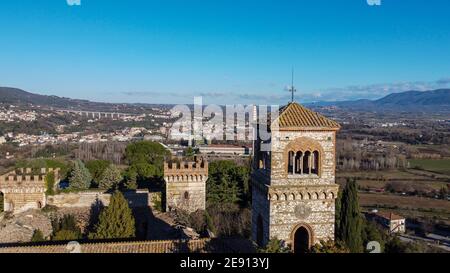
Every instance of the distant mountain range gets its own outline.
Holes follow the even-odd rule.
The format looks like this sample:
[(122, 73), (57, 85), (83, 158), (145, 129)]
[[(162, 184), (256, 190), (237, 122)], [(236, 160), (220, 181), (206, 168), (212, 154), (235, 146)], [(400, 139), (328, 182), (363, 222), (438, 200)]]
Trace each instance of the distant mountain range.
[(352, 101), (323, 102), (311, 103), (310, 106), (336, 106), (342, 108), (357, 110), (382, 111), (384, 110), (397, 111), (450, 111), (450, 89), (438, 89), (440, 90), (424, 91), (409, 91), (397, 93), (393, 93), (377, 100), (370, 100), (364, 99)]
[(63, 109), (67, 109), (108, 112), (115, 111), (119, 111), (134, 112), (139, 111), (139, 108), (144, 107), (151, 107), (156, 106), (151, 104), (137, 104), (115, 103), (110, 103), (94, 102), (86, 100), (74, 99), (62, 97), (36, 94), (32, 93), (20, 89), (7, 87), (0, 87), (0, 104), (25, 105), (37, 105), (48, 108)]
[[(410, 91), (398, 93), (393, 93), (383, 98), (376, 100), (364, 100), (347, 101), (310, 103), (306, 105), (314, 107), (334, 106), (346, 109), (357, 110), (382, 111), (386, 110), (393, 111), (450, 111), (450, 89), (440, 89), (431, 91)], [(75, 109), (95, 109), (100, 110), (105, 108), (111, 110), (111, 106), (114, 105), (117, 107), (124, 106), (127, 104), (114, 104), (93, 102), (85, 100), (73, 99), (55, 96), (42, 95), (30, 93), (20, 89), (5, 87), (0, 87), (0, 103), (24, 105), (29, 104), (66, 109), (70, 108)]]
[(54, 107), (67, 108), (65, 107), (87, 106), (91, 104), (99, 104), (84, 100), (73, 99), (55, 96), (41, 95), (28, 92), (20, 89), (7, 87), (0, 87), (0, 103), (11, 104), (15, 105), (16, 104), (22, 105), (29, 104)]

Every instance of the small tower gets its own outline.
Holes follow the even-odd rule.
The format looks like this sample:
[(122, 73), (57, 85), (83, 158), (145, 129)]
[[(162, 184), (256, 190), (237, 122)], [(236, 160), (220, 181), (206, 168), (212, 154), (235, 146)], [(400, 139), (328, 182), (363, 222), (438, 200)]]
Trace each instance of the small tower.
[(261, 246), (265, 246), (271, 238), (276, 238), (284, 241), (297, 253), (303, 252), (321, 241), (334, 240), (335, 214), (335, 199), (338, 193), (338, 186), (335, 182), (335, 172), (336, 162), (335, 153), (336, 133), (340, 128), (339, 124), (302, 106), (294, 101), (281, 109), (278, 117), (271, 126), (274, 130), (269, 131), (271, 137), (270, 141), (263, 144), (270, 147), (269, 151), (263, 151), (261, 147), (263, 143), (258, 135), (254, 144), (255, 150), (252, 178), (252, 239)]
[(166, 184), (166, 211), (170, 211), (176, 209), (180, 209), (189, 212), (194, 212), (198, 210), (206, 210), (206, 182), (208, 178), (208, 162), (201, 159), (201, 160), (190, 162), (164, 163), (164, 177)]
[(0, 200), (3, 204), (4, 211), (11, 212), (15, 214), (23, 212), (32, 209), (41, 209), (46, 206), (47, 202), (46, 192), (47, 188), (47, 174), (52, 173), (54, 174), (55, 187), (60, 178), (59, 176), (60, 170), (59, 168), (55, 169), (51, 168), (47, 169), (43, 167), (40, 172), (34, 171), (30, 168), (21, 168), (0, 176)]

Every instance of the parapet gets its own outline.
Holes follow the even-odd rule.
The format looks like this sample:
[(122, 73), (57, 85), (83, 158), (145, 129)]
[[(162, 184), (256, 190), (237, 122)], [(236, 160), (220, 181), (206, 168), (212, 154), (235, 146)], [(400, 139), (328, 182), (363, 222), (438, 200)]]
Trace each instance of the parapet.
[(164, 163), (164, 175), (165, 179), (169, 182), (182, 181), (202, 181), (207, 179), (208, 175), (208, 162), (203, 160), (198, 161), (188, 162), (178, 162)]
[(0, 183), (10, 183), (19, 182), (24, 183), (28, 182), (33, 183), (41, 183), (45, 181), (46, 175), (50, 172), (55, 172), (55, 178), (58, 178), (60, 170), (59, 168), (53, 169), (55, 168), (41, 168), (38, 172), (34, 171), (30, 168), (19, 168), (15, 170), (0, 176)]

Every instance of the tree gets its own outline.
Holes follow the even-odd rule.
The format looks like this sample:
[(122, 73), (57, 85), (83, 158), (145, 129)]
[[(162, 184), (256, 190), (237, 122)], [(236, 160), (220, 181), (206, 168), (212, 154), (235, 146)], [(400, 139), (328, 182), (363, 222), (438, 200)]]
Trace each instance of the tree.
[(272, 238), (268, 243), (266, 246), (266, 247), (258, 249), (258, 252), (263, 253), (289, 253), (292, 251), (287, 247), (285, 247), (283, 241), (280, 240), (276, 238)]
[(86, 163), (86, 166), (90, 172), (92, 176), (93, 181), (92, 182), (94, 187), (97, 187), (99, 183), (102, 178), (103, 174), (108, 167), (112, 164), (110, 161), (106, 160), (91, 160)]
[(52, 238), (53, 241), (69, 241), (76, 240), (80, 239), (80, 235), (76, 232), (71, 230), (59, 230), (61, 231), (57, 231)]
[(125, 188), (129, 190), (135, 190), (138, 188), (137, 179), (138, 175), (136, 170), (134, 169), (129, 169), (126, 174), (126, 177)]
[(111, 189), (118, 189), (118, 186), (120, 182), (121, 182), (123, 178), (120, 171), (115, 165), (112, 164), (106, 168), (99, 182), (99, 188), (108, 190)]
[(360, 212), (359, 201), (358, 203), (357, 186), (356, 182), (353, 178), (353, 180), (348, 180), (342, 194), (339, 231), (337, 235), (339, 239), (345, 243), (352, 253), (359, 253), (363, 252), (362, 229), (362, 218)]
[(130, 166), (130, 169), (134, 169), (138, 175), (139, 182), (147, 182), (151, 181), (156, 182), (161, 182), (163, 174), (163, 165), (165, 158), (170, 156), (170, 152), (164, 148), (161, 144), (154, 142), (144, 141), (133, 143), (128, 145), (126, 149), (126, 158)]
[(111, 196), (109, 206), (103, 209), (99, 216), (99, 220), (95, 228), (95, 232), (90, 234), (89, 237), (92, 239), (114, 239), (131, 238), (135, 237), (135, 220), (133, 216), (132, 212), (128, 205), (128, 203), (121, 192), (117, 191)]
[(312, 253), (325, 253), (329, 254), (334, 253), (349, 253), (350, 251), (349, 249), (344, 246), (344, 244), (340, 242), (328, 241), (327, 242), (321, 241), (320, 244), (317, 244), (312, 247), (310, 251)]
[(78, 225), (75, 216), (70, 214), (66, 214), (61, 218), (52, 220), (53, 233), (52, 240), (55, 241), (67, 241), (80, 239), (82, 236), (81, 230)]
[(126, 151), (126, 157), (131, 166), (136, 163), (143, 162), (154, 165), (162, 169), (165, 158), (170, 155), (170, 152), (167, 150), (160, 144), (156, 142), (146, 141), (139, 142), (133, 143), (127, 146)]
[(31, 240), (31, 242), (44, 242), (45, 240), (44, 236), (41, 230), (40, 229), (36, 229), (33, 233)]
[(188, 160), (192, 160), (194, 158), (195, 154), (195, 152), (193, 148), (192, 147), (188, 147), (184, 153), (185, 156)]
[(249, 199), (249, 168), (245, 166), (238, 166), (234, 161), (214, 161), (209, 166), (209, 178), (207, 184), (207, 189), (208, 205), (217, 205), (222, 206), (228, 204), (236, 204), (247, 205)]
[(91, 183), (92, 177), (89, 171), (81, 160), (76, 160), (73, 165), (73, 167), (70, 173), (69, 178), (69, 186), (71, 189), (80, 190), (84, 190), (89, 188)]
[(53, 172), (48, 172), (45, 178), (46, 186), (46, 194), (48, 195), (52, 195), (54, 194), (55, 178), (55, 173)]
[(383, 252), (385, 247), (385, 243), (384, 234), (378, 227), (376, 223), (371, 221), (368, 221), (364, 219), (363, 221), (362, 238), (364, 247), (365, 245), (366, 247), (369, 242), (374, 241), (380, 243), (381, 251)]
[(335, 202), (335, 235), (336, 233), (339, 237), (340, 232), (340, 228), (341, 212), (342, 193), (342, 190), (340, 190), (339, 189), (337, 198)]

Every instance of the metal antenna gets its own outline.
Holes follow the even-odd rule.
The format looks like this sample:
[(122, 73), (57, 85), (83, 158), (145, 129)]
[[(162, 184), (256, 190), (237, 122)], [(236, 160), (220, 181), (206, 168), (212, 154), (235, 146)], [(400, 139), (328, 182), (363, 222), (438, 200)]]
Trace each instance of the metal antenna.
[(291, 97), (292, 95), (291, 101), (293, 104), (294, 100), (294, 93), (297, 91), (294, 86), (294, 68), (292, 68), (292, 80), (291, 85), (288, 91), (291, 92)]

